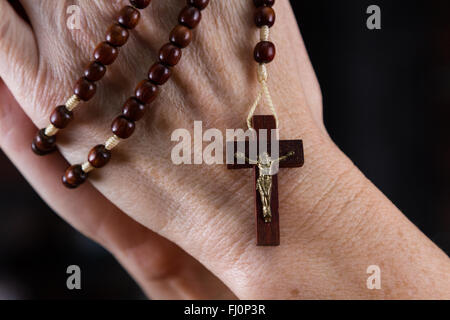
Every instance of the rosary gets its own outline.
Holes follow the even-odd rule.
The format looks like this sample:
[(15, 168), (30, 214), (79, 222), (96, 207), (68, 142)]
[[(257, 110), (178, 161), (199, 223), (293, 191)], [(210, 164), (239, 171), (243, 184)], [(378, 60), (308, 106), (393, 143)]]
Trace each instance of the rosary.
[[(234, 154), (234, 158), (241, 161), (236, 164), (227, 164), (228, 169), (254, 168), (255, 185), (254, 190), (257, 239), (257, 245), (268, 246), (280, 245), (278, 202), (278, 180), (274, 167), (287, 168), (301, 167), (304, 162), (302, 140), (277, 140), (278, 120), (267, 84), (268, 74), (266, 64), (272, 62), (276, 52), (275, 45), (269, 41), (269, 30), (275, 23), (274, 0), (253, 0), (256, 10), (254, 19), (256, 25), (260, 30), (260, 41), (254, 49), (254, 58), (258, 65), (258, 79), (261, 89), (251, 107), (247, 120), (247, 126), (258, 136), (257, 157), (251, 157), (250, 141), (232, 141), (233, 150), (246, 150)], [(111, 151), (123, 140), (129, 138), (135, 130), (136, 122), (143, 117), (146, 109), (157, 97), (160, 86), (164, 85), (172, 75), (172, 71), (182, 57), (182, 50), (188, 46), (192, 39), (192, 30), (198, 26), (202, 16), (201, 11), (208, 6), (210, 0), (187, 0), (187, 6), (183, 8), (178, 17), (178, 23), (169, 34), (169, 42), (160, 48), (158, 61), (149, 68), (148, 79), (142, 80), (137, 86), (133, 96), (127, 99), (122, 107), (121, 114), (113, 120), (111, 127), (112, 134), (105, 142), (92, 148), (85, 163), (70, 166), (63, 175), (62, 182), (67, 188), (75, 188), (85, 182), (90, 171), (106, 166), (111, 157)], [(106, 74), (106, 66), (111, 65), (119, 55), (119, 47), (124, 46), (129, 37), (129, 32), (136, 27), (140, 19), (140, 11), (150, 5), (151, 0), (130, 0), (130, 5), (123, 7), (119, 12), (116, 23), (112, 24), (107, 31), (105, 41), (97, 45), (94, 51), (94, 60), (84, 68), (83, 75), (75, 84), (73, 94), (64, 105), (56, 107), (50, 116), (50, 123), (46, 128), (40, 129), (32, 141), (32, 150), (39, 155), (45, 155), (56, 151), (56, 134), (66, 127), (73, 118), (73, 111), (81, 102), (91, 100), (96, 92), (96, 83)], [(266, 99), (273, 115), (253, 115), (262, 98)], [(278, 144), (278, 157), (272, 158), (271, 143), (275, 140)]]

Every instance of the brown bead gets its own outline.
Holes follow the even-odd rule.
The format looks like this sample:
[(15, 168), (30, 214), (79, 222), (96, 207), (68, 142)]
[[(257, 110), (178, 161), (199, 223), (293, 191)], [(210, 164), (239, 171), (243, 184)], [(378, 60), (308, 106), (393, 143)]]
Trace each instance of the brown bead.
[(135, 93), (136, 98), (145, 104), (149, 104), (156, 99), (158, 93), (158, 89), (157, 85), (156, 85), (151, 82), (147, 80), (144, 80), (140, 82), (136, 88)]
[(140, 14), (138, 10), (130, 6), (124, 6), (119, 13), (117, 20), (119, 24), (128, 29), (132, 29), (135, 28), (138, 23), (140, 18)]
[(73, 112), (68, 110), (65, 105), (62, 105), (55, 108), (50, 117), (50, 121), (56, 128), (61, 129), (65, 128), (72, 119), (73, 117)]
[(180, 60), (182, 56), (182, 52), (181, 49), (174, 45), (170, 43), (168, 43), (161, 48), (159, 54), (159, 58), (160, 62), (167, 66), (175, 66)]
[(113, 133), (120, 138), (125, 139), (131, 136), (133, 133), (135, 129), (135, 125), (134, 121), (130, 120), (129, 120), (123, 116), (119, 116), (113, 121), (111, 129)]
[(274, 59), (276, 52), (275, 46), (272, 42), (268, 41), (260, 41), (256, 46), (254, 52), (254, 59), (259, 63), (270, 63)]
[(182, 25), (178, 25), (171, 31), (170, 36), (170, 42), (181, 48), (184, 48), (188, 46), (192, 40), (192, 33), (190, 29)]
[(208, 5), (210, 0), (187, 0), (187, 4), (191, 6), (193, 6), (201, 10), (205, 9)]
[(117, 58), (119, 53), (119, 49), (113, 46), (106, 42), (102, 42), (95, 48), (94, 53), (94, 59), (104, 65), (109, 65), (113, 63), (116, 59)]
[(45, 155), (50, 153), (56, 150), (56, 136), (49, 136), (45, 135), (45, 128), (40, 130), (39, 130), (32, 142), (32, 150), (38, 155)]
[(149, 80), (158, 85), (162, 85), (168, 81), (171, 75), (171, 71), (170, 68), (160, 63), (156, 63), (150, 68), (148, 76)]
[(136, 121), (140, 120), (143, 116), (145, 112), (145, 105), (139, 101), (139, 100), (134, 97), (130, 97), (125, 103), (122, 109), (122, 115), (128, 119), (129, 120)]
[(75, 165), (68, 167), (62, 178), (62, 181), (65, 186), (69, 188), (75, 188), (77, 187), (86, 181), (88, 174), (83, 171), (81, 165)]
[(254, 3), (256, 7), (260, 7), (264, 6), (271, 7), (275, 4), (275, 0), (253, 0)]
[(104, 145), (98, 145), (91, 149), (91, 150), (88, 155), (88, 160), (91, 165), (96, 168), (100, 168), (105, 166), (109, 161), (111, 158), (111, 151), (107, 149)]
[(267, 7), (263, 6), (258, 8), (257, 7), (255, 14), (255, 23), (257, 27), (259, 27), (268, 26), (269, 28), (273, 26), (275, 22), (276, 14), (275, 16), (275, 12), (271, 7)]
[(95, 83), (92, 82), (87, 79), (88, 78), (82, 77), (77, 82), (74, 89), (74, 94), (78, 96), (81, 100), (86, 101), (90, 100), (95, 94), (96, 92), (96, 87)]
[(139, 9), (144, 9), (150, 4), (151, 0), (130, 0), (131, 5)]
[(195, 7), (191, 6), (186, 6), (180, 13), (178, 20), (180, 24), (184, 25), (189, 28), (192, 29), (196, 27), (199, 23), (201, 19), (201, 14), (200, 10)]
[(102, 64), (100, 62), (94, 61), (93, 61), (86, 66), (84, 70), (84, 76), (90, 81), (94, 81), (94, 82), (99, 80), (105, 75), (106, 71), (106, 67)]
[(127, 41), (129, 37), (129, 33), (127, 29), (118, 24), (114, 24), (110, 26), (110, 27), (107, 31), (106, 36), (106, 40), (110, 45), (118, 47), (123, 46)]

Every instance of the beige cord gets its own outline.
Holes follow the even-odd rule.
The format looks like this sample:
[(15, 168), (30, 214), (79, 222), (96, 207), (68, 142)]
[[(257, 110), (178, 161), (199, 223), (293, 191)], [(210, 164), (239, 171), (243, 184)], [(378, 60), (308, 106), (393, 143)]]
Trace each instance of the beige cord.
[(57, 128), (52, 124), (51, 124), (47, 126), (44, 133), (45, 133), (46, 136), (51, 137), (49, 136), (53, 136), (60, 130)]
[[(105, 144), (105, 148), (108, 150), (111, 150), (117, 146), (120, 142), (121, 141), (120, 138), (115, 135), (112, 136), (106, 140)], [(95, 169), (89, 161), (87, 161), (82, 164), (82, 170), (86, 173), (88, 173), (94, 170)]]
[(120, 142), (120, 138), (115, 135), (113, 135), (107, 140), (105, 144), (105, 148), (108, 150), (111, 150), (117, 146)]
[[(278, 129), (278, 117), (276, 111), (269, 89), (267, 81), (268, 77), (268, 72), (265, 64), (259, 64), (257, 71), (257, 77), (259, 84), (260, 82), (261, 87), (255, 99), (250, 108), (247, 118), (247, 125), (249, 129), (252, 129), (252, 118), (257, 107), (262, 98), (264, 97), (271, 111), (275, 118), (276, 122), (276, 126)], [(263, 26), (260, 30), (260, 41), (269, 41), (270, 30), (268, 26)]]
[(262, 27), (261, 26), (260, 33), (260, 37), (261, 41), (268, 41), (269, 39), (270, 32), (270, 28), (266, 25)]
[(82, 164), (82, 169), (85, 173), (89, 173), (90, 171), (94, 170), (94, 168), (89, 161), (86, 161), (86, 162)]
[(72, 95), (67, 101), (65, 105), (67, 109), (67, 110), (71, 111), (76, 108), (81, 101), (79, 97), (76, 95)]

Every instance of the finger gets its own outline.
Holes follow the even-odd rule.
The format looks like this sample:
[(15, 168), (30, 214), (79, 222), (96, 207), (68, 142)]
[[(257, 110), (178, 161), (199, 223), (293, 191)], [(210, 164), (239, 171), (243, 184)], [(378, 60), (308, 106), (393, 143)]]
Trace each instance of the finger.
[(4, 80), (15, 96), (21, 96), (20, 88), (27, 88), (29, 84), (30, 79), (32, 79), (31, 75), (35, 73), (38, 67), (38, 53), (37, 46), (33, 32), (31, 28), (14, 10), (7, 0), (0, 0), (0, 10), (1, 14), (0, 25), (0, 75)]
[(293, 10), (288, 1), (283, 2), (279, 2), (278, 5), (286, 7), (279, 10), (280, 14), (287, 16), (278, 20), (280, 25), (274, 27), (283, 28), (284, 32), (283, 31), (284, 36), (289, 38), (291, 43), (297, 43), (299, 49), (296, 56), (297, 71), (301, 80), (301, 84), (302, 88), (305, 93), (305, 98), (308, 105), (311, 110), (314, 119), (319, 127), (325, 132), (326, 132), (323, 120), (322, 95), (320, 87), (301, 34), (298, 25), (295, 28), (290, 25), (282, 26), (285, 21), (296, 20)]
[(36, 130), (32, 124), (10, 94), (4, 84), (0, 81), (0, 146), (17, 167), (47, 203), (66, 220), (87, 236), (99, 242), (110, 250), (127, 270), (135, 277), (147, 294), (154, 298), (164, 299), (201, 298), (233, 298), (232, 293), (215, 277), (197, 261), (171, 242), (147, 229), (130, 218), (113, 205), (89, 184), (78, 190), (68, 191), (60, 184), (60, 176), (67, 164), (60, 154), (56, 154), (43, 158), (39, 158), (33, 155), (29, 147), (29, 142)]
[(322, 109), (322, 97), (320, 87), (310, 60), (292, 8), (289, 1), (278, 1), (276, 5), (277, 20), (276, 24), (272, 27), (271, 36), (277, 47), (277, 59), (273, 62), (277, 70), (269, 71), (274, 84), (282, 83), (286, 83), (286, 72), (279, 72), (284, 68), (288, 67), (290, 72), (297, 80), (294, 85), (289, 86), (291, 90), (295, 90), (297, 99), (296, 104), (289, 107), (288, 109), (297, 109), (301, 106), (308, 108), (311, 112), (312, 117), (317, 126), (324, 132), (326, 132), (323, 122)]

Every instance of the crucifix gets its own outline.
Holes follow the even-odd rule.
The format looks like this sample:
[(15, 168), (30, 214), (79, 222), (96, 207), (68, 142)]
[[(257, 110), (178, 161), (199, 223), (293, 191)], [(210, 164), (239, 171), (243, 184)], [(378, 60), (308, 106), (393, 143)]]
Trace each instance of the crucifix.
[[(235, 161), (231, 164), (227, 164), (227, 169), (240, 169), (253, 168), (255, 185), (254, 190), (256, 223), (257, 239), (257, 245), (262, 246), (276, 246), (280, 244), (278, 201), (278, 187), (277, 170), (274, 170), (274, 166), (279, 166), (279, 168), (291, 168), (300, 167), (304, 165), (303, 145), (302, 140), (284, 140), (278, 141), (279, 150), (278, 155), (272, 158), (271, 148), (272, 144), (271, 130), (276, 128), (276, 122), (274, 117), (270, 115), (261, 115), (252, 117), (253, 128), (255, 129), (258, 140), (256, 144), (256, 158), (251, 156), (249, 141), (233, 141), (227, 142), (227, 150), (233, 150), (234, 154), (234, 160), (244, 160), (239, 163)], [(261, 137), (260, 132), (261, 128), (267, 131), (264, 141), (258, 141)], [(236, 150), (245, 150), (245, 152), (240, 152)]]

